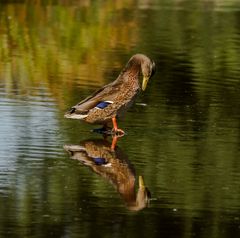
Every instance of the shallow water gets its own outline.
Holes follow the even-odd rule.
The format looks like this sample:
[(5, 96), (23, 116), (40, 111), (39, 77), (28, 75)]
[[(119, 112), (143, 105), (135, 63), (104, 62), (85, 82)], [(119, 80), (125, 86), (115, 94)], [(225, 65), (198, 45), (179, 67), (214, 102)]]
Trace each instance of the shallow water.
[[(3, 1), (0, 5), (0, 189), (0, 237), (88, 237), (92, 236), (117, 237), (237, 237), (240, 232), (240, 96), (240, 72), (239, 68), (240, 34), (239, 26), (240, 14), (240, 5), (238, 1), (200, 1), (127, 1), (34, 1)], [(157, 73), (150, 82), (146, 91), (118, 123), (128, 134), (118, 140), (115, 152), (111, 151), (112, 137), (105, 140), (101, 136), (90, 131), (95, 127), (81, 122), (63, 119), (64, 112), (97, 88), (115, 79), (129, 58), (136, 52), (147, 53), (157, 64)], [(142, 179), (151, 194), (138, 188), (139, 175)], [(91, 154), (92, 162), (86, 154)]]

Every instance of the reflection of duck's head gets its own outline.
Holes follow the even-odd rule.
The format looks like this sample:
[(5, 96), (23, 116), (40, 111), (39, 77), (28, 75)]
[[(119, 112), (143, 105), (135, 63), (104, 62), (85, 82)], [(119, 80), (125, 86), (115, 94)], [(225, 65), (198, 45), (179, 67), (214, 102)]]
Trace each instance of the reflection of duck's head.
[(147, 206), (149, 199), (149, 194), (148, 190), (145, 186), (142, 176), (139, 176), (139, 187), (137, 193), (135, 193), (135, 174), (133, 166), (130, 163), (127, 157), (119, 147), (117, 146), (114, 151), (111, 148), (111, 144), (107, 140), (99, 139), (93, 140), (87, 140), (83, 141), (78, 145), (65, 145), (64, 149), (69, 152), (71, 158), (79, 161), (83, 164), (91, 168), (93, 171), (106, 179), (115, 187), (126, 203), (127, 207), (131, 210), (135, 211), (140, 210)]
[(145, 186), (144, 181), (142, 176), (139, 176), (138, 181), (138, 186), (139, 186), (137, 191), (135, 201), (129, 204), (128, 209), (134, 211), (138, 211), (146, 207), (149, 203), (150, 197), (151, 199), (151, 194), (147, 187)]

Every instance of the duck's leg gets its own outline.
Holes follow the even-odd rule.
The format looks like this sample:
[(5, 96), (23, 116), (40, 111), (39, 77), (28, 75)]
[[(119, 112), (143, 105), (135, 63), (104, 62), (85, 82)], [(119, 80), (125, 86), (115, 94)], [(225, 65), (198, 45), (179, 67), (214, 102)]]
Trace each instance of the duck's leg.
[(118, 128), (117, 121), (116, 117), (113, 117), (112, 119), (113, 127), (112, 131), (115, 135), (119, 136), (123, 136), (125, 133), (123, 130)]
[(119, 137), (115, 135), (115, 137), (114, 135), (112, 139), (111, 150), (114, 151), (117, 143), (118, 138)]

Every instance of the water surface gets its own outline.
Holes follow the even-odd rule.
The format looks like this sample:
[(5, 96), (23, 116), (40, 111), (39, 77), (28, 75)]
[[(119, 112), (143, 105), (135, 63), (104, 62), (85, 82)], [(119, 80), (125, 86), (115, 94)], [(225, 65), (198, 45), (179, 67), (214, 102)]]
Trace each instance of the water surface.
[[(240, 5), (238, 1), (200, 1), (158, 1), (34, 1), (3, 1), (0, 5), (0, 196), (0, 237), (89, 237), (93, 236), (114, 237), (237, 237), (240, 232), (240, 93), (239, 47), (240, 39)], [(157, 72), (145, 92), (119, 123), (128, 135), (118, 139), (116, 153), (110, 153), (112, 138), (105, 140), (101, 136), (90, 131), (95, 127), (81, 122), (63, 119), (64, 111), (101, 86), (115, 79), (131, 55), (138, 52), (145, 53), (156, 62)], [(139, 200), (139, 176), (143, 178), (144, 182), (151, 194), (147, 193)], [(71, 153), (65, 149), (83, 148), (90, 153), (95, 153), (92, 161), (83, 151)]]

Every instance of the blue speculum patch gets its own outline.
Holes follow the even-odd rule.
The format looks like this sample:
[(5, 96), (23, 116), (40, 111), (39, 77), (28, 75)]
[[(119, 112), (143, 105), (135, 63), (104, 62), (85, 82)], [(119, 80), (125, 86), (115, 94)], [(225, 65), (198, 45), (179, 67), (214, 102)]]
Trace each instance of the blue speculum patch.
[(96, 157), (98, 158), (93, 158), (93, 162), (94, 161), (96, 165), (102, 165), (107, 164), (107, 162), (104, 158)]
[(103, 102), (99, 102), (95, 107), (100, 109), (104, 109), (105, 108), (110, 104), (112, 104), (112, 102), (108, 101), (101, 101)]

